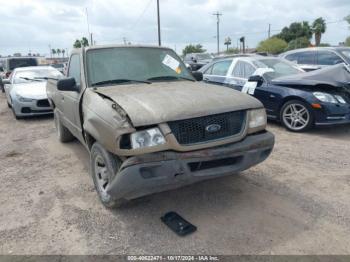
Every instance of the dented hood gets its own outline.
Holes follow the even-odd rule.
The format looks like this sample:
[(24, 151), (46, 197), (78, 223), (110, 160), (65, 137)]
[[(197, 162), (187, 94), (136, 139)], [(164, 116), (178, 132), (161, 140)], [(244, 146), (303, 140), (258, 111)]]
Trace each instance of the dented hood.
[(309, 72), (291, 75), (290, 76), (280, 77), (272, 80), (271, 83), (276, 85), (299, 86), (305, 85), (308, 86), (326, 85), (336, 87), (346, 87), (350, 85), (350, 71), (349, 67), (344, 64), (340, 64), (331, 66), (321, 69)]
[(186, 81), (175, 81), (173, 82), (157, 82), (150, 84), (117, 85), (98, 88), (95, 92), (99, 93), (115, 101), (128, 115), (134, 126), (144, 126), (178, 120), (232, 111), (263, 107), (258, 100), (250, 96), (226, 87), (215, 86), (202, 83)]

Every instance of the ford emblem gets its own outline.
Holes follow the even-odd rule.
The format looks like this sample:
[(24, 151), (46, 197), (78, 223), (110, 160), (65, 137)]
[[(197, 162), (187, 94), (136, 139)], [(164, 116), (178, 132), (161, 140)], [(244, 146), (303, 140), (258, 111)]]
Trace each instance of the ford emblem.
[(221, 128), (221, 125), (217, 124), (213, 124), (206, 126), (205, 130), (210, 133), (218, 132)]

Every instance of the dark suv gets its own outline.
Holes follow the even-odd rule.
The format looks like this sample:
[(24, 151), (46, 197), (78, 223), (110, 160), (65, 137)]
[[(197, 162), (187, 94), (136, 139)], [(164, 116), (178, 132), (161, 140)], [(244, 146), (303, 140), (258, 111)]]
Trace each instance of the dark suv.
[[(7, 79), (15, 68), (33, 66), (38, 66), (38, 61), (36, 58), (32, 57), (9, 57), (5, 59), (0, 67), (0, 75), (1, 79)], [(2, 84), (2, 81), (0, 81), (0, 88), (4, 93), (4, 88)]]
[(213, 58), (210, 54), (206, 53), (188, 53), (190, 54), (186, 54), (184, 58), (184, 62), (189, 65), (192, 71), (196, 71), (202, 67), (203, 66), (211, 62)]
[(337, 64), (341, 63), (350, 64), (350, 47), (317, 47), (313, 48), (308, 48), (292, 50), (284, 53), (279, 56), (290, 61), (297, 63), (302, 69), (306, 71), (310, 71)]

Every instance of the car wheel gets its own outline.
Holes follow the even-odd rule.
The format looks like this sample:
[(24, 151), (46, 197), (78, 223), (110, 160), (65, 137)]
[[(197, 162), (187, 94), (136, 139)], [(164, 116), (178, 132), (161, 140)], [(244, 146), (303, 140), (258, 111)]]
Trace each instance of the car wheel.
[(120, 161), (113, 155), (103, 148), (104, 147), (97, 142), (95, 142), (92, 147), (90, 153), (90, 170), (96, 190), (103, 205), (109, 208), (115, 208), (120, 206), (126, 203), (126, 200), (122, 199), (115, 199), (107, 192), (110, 185), (118, 171), (120, 165)]
[(297, 100), (292, 100), (285, 103), (282, 108), (280, 114), (280, 118), (284, 126), (289, 130), (295, 132), (301, 132), (305, 131), (309, 129), (313, 126), (314, 122), (314, 117), (311, 109), (309, 105), (301, 101)]
[(60, 142), (65, 143), (74, 140), (74, 136), (72, 134), (62, 123), (59, 116), (58, 112), (55, 109), (54, 114), (54, 119), (56, 130), (57, 136)]

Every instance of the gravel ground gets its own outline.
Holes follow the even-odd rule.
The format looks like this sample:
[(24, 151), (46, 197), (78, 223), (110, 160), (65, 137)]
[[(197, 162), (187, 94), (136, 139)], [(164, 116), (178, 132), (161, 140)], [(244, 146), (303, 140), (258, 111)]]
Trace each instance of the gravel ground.
[[(267, 161), (247, 171), (228, 177), (201, 183), (177, 190), (144, 197), (124, 208), (112, 211), (105, 209), (99, 201), (88, 173), (88, 153), (79, 142), (64, 144), (57, 142), (52, 117), (36, 118), (16, 121), (6, 105), (4, 94), (0, 95), (0, 254), (204, 254), (350, 254), (350, 126), (338, 127), (314, 130), (308, 133), (298, 134), (288, 132), (277, 124), (270, 123), (268, 128), (277, 137), (274, 151)], [(183, 238), (177, 236), (161, 223), (160, 216), (171, 210), (176, 211), (198, 227), (198, 232)]]

